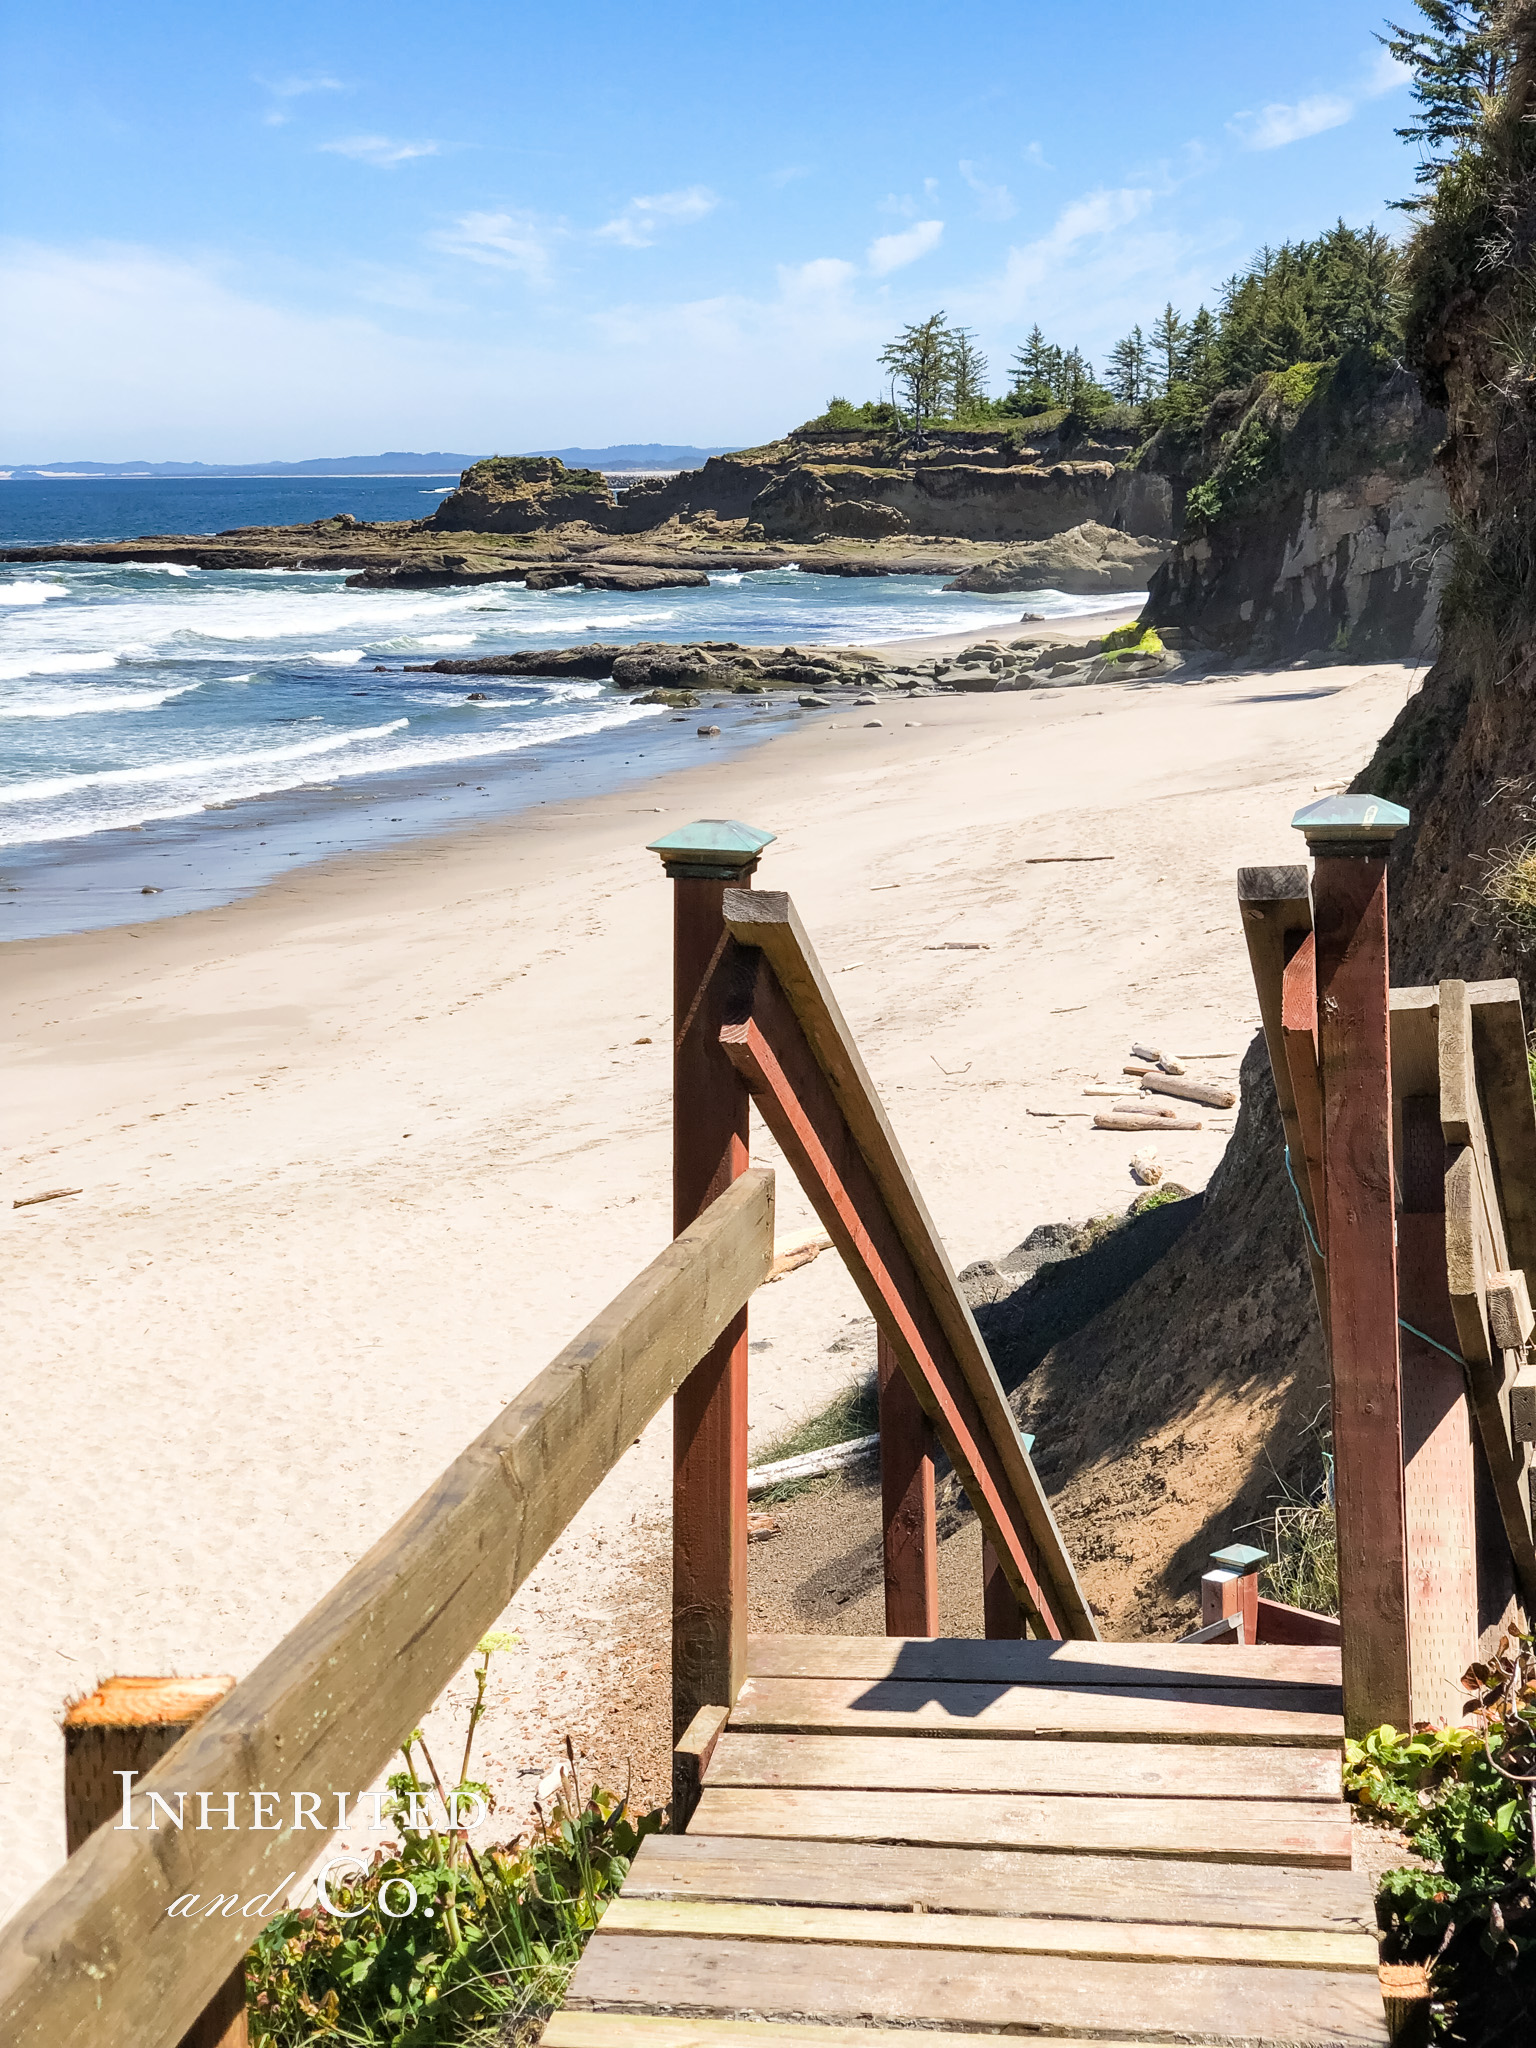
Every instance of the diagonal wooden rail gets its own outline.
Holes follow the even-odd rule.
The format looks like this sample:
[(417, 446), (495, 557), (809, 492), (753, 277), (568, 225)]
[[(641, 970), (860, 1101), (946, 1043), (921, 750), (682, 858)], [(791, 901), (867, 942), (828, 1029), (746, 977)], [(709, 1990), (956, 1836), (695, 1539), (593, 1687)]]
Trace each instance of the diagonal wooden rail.
[[(274, 1794), (277, 1830), (99, 1830), (0, 1932), (0, 2036), (9, 2048), (145, 2048), (178, 2040), (227, 1977), (259, 1927), (324, 1844), (282, 1820), (296, 1793), (356, 1795), (369, 1785), (527, 1575), (633, 1441), (729, 1325), (772, 1265), (773, 1174), (753, 1169), (742, 1175), (531, 1383), (299, 1625), (141, 1781), (143, 1794), (209, 1796)], [(167, 1918), (167, 1906), (188, 1892), (276, 1898), (257, 1917)]]
[(787, 893), (728, 889), (723, 916), (739, 951), (721, 965), (733, 984), (720, 1039), (835, 1243), (968, 1494), (1008, 1583), (1038, 1635), (1095, 1638), (1098, 1632), (989, 1355), (851, 1035)]

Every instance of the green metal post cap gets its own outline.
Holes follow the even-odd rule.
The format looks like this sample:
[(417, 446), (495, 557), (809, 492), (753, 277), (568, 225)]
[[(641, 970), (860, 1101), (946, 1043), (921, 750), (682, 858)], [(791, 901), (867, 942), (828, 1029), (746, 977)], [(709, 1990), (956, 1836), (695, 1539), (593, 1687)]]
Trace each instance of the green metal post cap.
[(1241, 1543), (1228, 1546), (1211, 1554), (1211, 1562), (1219, 1567), (1241, 1573), (1248, 1571), (1267, 1562), (1267, 1551)]
[(735, 820), (698, 820), (648, 843), (648, 850), (658, 852), (669, 874), (677, 878), (732, 879), (755, 865), (763, 849), (777, 837)]
[(1410, 823), (1409, 811), (1387, 800), (1363, 794), (1328, 796), (1298, 811), (1292, 819), (1293, 828), (1303, 832), (1310, 847), (1342, 843), (1346, 845), (1391, 838)]

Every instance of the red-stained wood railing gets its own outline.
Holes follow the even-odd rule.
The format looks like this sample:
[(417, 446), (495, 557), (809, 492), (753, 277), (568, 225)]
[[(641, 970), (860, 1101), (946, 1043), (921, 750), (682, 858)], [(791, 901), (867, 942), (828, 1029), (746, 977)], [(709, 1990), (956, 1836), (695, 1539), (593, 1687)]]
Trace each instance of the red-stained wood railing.
[[(1518, 1441), (1509, 1400), (1530, 1332), (1506, 1327), (1496, 1305), (1536, 1262), (1536, 1131), (1518, 990), (1513, 982), (1390, 989), (1385, 875), (1391, 836), (1407, 815), (1367, 797), (1316, 804), (1297, 817), (1315, 860), (1309, 899), (1306, 868), (1241, 870), (1238, 890), (1284, 1131), (1329, 1350), (1346, 1719), (1354, 1734), (1379, 1722), (1457, 1721), (1461, 1670), (1536, 1589), (1527, 1447)], [(1259, 1641), (1321, 1641), (1329, 1620), (1259, 1600)]]
[[(1018, 1634), (1094, 1638), (1098, 1633), (995, 1369), (815, 953), (787, 894), (734, 888), (723, 897), (723, 919), (736, 946), (722, 957), (719, 971), (731, 988), (720, 1041), (835, 1244), (877, 1324), (890, 1364), (899, 1369), (978, 1514), (989, 1554), (984, 1594), (989, 1635)], [(900, 1442), (890, 1459), (891, 1483), (885, 1490), (887, 1615), (933, 1614), (931, 1510), (914, 1502), (925, 1446), (897, 1409)], [(913, 1544), (906, 1511), (914, 1507), (922, 1519), (921, 1540)]]

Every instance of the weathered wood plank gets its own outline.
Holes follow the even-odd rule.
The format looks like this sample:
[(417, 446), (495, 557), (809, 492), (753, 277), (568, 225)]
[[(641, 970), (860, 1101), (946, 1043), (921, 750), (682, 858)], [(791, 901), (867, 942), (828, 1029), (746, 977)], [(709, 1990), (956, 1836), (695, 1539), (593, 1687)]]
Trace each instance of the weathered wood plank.
[[(765, 2020), (737, 2020), (636, 2012), (561, 2011), (550, 2017), (540, 2038), (540, 2048), (772, 2048), (776, 2043), (814, 2044), (814, 2048), (955, 2048), (967, 2038), (961, 2030), (940, 2031), (904, 2026), (898, 2028), (850, 2027)], [(1053, 2048), (1089, 2048), (1088, 2041), (1053, 2037)], [(1114, 2048), (1107, 2037), (1095, 2036), (1091, 2048)]]
[(1343, 1730), (1336, 1692), (1325, 1688), (1310, 1696), (1301, 1689), (1128, 1688), (1099, 1691), (1002, 1686), (929, 1684), (899, 1681), (748, 1679), (732, 1714), (732, 1729), (826, 1734), (1064, 1736), (1117, 1741), (1283, 1744), (1317, 1747), (1342, 1746)]
[(1532, 1540), (1528, 1447), (1514, 1437), (1509, 1409), (1511, 1374), (1507, 1355), (1492, 1348), (1487, 1324), (1486, 1284), (1499, 1248), (1488, 1243), (1487, 1211), (1475, 1147), (1469, 1143), (1453, 1153), (1445, 1178), (1445, 1238), (1449, 1293), (1462, 1357), (1466, 1360), (1469, 1397), (1516, 1577), (1528, 1600), (1536, 1596), (1536, 1549)]
[(854, 1735), (751, 1734), (727, 1732), (717, 1743), (704, 1780), (710, 1788), (741, 1786), (1043, 1794), (1324, 1801), (1342, 1799), (1340, 1753), (1330, 1749), (1219, 1747), (1178, 1744), (925, 1738)]
[(770, 1903), (853, 1906), (900, 1911), (945, 1911), (1281, 1928), (1329, 1928), (1369, 1934), (1376, 1926), (1374, 1902), (1369, 1882), (1353, 1871), (1301, 1869), (1275, 1865), (1222, 1865), (1180, 1860), (963, 1848), (898, 1846), (684, 1835), (647, 1838), (624, 1885), (626, 1897), (744, 1899)]
[(713, 1835), (962, 1846), (1181, 1858), (1227, 1863), (1263, 1863), (1341, 1869), (1350, 1865), (1349, 1810), (1334, 1802), (1058, 1797), (984, 1793), (876, 1792), (781, 1788), (713, 1788), (707, 1781), (692, 1826)]
[(1122, 2037), (1197, 2043), (1243, 2042), (1251, 2048), (1383, 2048), (1387, 2038), (1377, 1982), (1359, 1973), (1269, 1969), (1255, 1966), (1165, 1965), (1048, 1957), (994, 1956), (820, 1945), (797, 1951), (775, 1942), (723, 1942), (606, 1934), (598, 1930), (575, 1973), (568, 2003), (580, 2007), (663, 2007), (673, 2012), (898, 2023), (918, 2018), (941, 2025), (1048, 2034), (1112, 2027)]
[(984, 1640), (977, 1638), (906, 1639), (859, 1636), (755, 1635), (748, 1639), (748, 1677), (898, 1678), (915, 1682), (984, 1683), (1086, 1688), (1216, 1686), (1223, 1690), (1255, 1686), (1270, 1690), (1295, 1685), (1310, 1691), (1340, 1685), (1340, 1651), (1330, 1646), (1204, 1646), (1162, 1642), (1106, 1643)]
[(992, 1362), (934, 1224), (808, 938), (787, 893), (758, 890), (727, 891), (724, 908), (727, 926), (742, 945), (762, 949), (795, 1013), (876, 1184), (979, 1409), (1033, 1535), (1066, 1635), (1092, 1640), (1099, 1634)]
[[(219, 1794), (276, 1793), (278, 1815), (288, 1811), (292, 1791), (354, 1794), (371, 1782), (556, 1537), (766, 1275), (773, 1255), (773, 1176), (752, 1170), (658, 1256), (500, 1415), (293, 1631), (150, 1772), (138, 1790)], [(0, 1930), (0, 2034), (9, 2048), (134, 2048), (177, 2037), (213, 1995), (257, 1930), (252, 1919), (167, 1919), (166, 1907), (182, 1893), (264, 1895), (310, 1863), (319, 1841), (285, 1826), (276, 1831), (100, 1831)]]
[(621, 1897), (609, 1906), (602, 1922), (604, 1934), (680, 1936), (695, 1939), (728, 1938), (800, 1943), (841, 1943), (892, 1948), (946, 1949), (974, 1953), (1004, 1953), (1176, 1963), (1249, 1963), (1268, 1967), (1363, 1971), (1374, 1977), (1380, 1956), (1377, 1941), (1365, 1934), (1225, 1927), (1171, 1927), (1143, 1922), (1078, 1921), (1052, 1918), (871, 1911), (862, 1909), (784, 1907), (743, 1902), (651, 1901)]
[(1522, 1004), (1517, 980), (1467, 984), (1472, 1023), (1475, 1064), (1486, 1114), (1486, 1127), (1497, 1175), (1497, 1192), (1507, 1233), (1510, 1264), (1525, 1271), (1528, 1283), (1536, 1288), (1536, 1105), (1532, 1096)]

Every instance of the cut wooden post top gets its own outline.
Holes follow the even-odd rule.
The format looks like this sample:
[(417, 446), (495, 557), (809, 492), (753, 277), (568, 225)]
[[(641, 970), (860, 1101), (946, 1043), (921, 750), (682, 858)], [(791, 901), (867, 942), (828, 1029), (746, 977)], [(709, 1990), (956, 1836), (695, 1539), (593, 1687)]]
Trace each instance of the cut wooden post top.
[(1407, 810), (1382, 798), (1365, 795), (1328, 796), (1298, 811), (1292, 819), (1293, 828), (1303, 832), (1310, 852), (1343, 853), (1372, 848), (1389, 841), (1411, 821)]
[(734, 820), (698, 820), (648, 843), (647, 850), (659, 853), (669, 878), (739, 881), (754, 870), (763, 849), (774, 841), (777, 836)]
[(191, 1725), (235, 1688), (236, 1679), (228, 1674), (192, 1678), (117, 1676), (107, 1679), (92, 1692), (68, 1704), (61, 1724), (66, 1730), (93, 1727), (138, 1728)]

